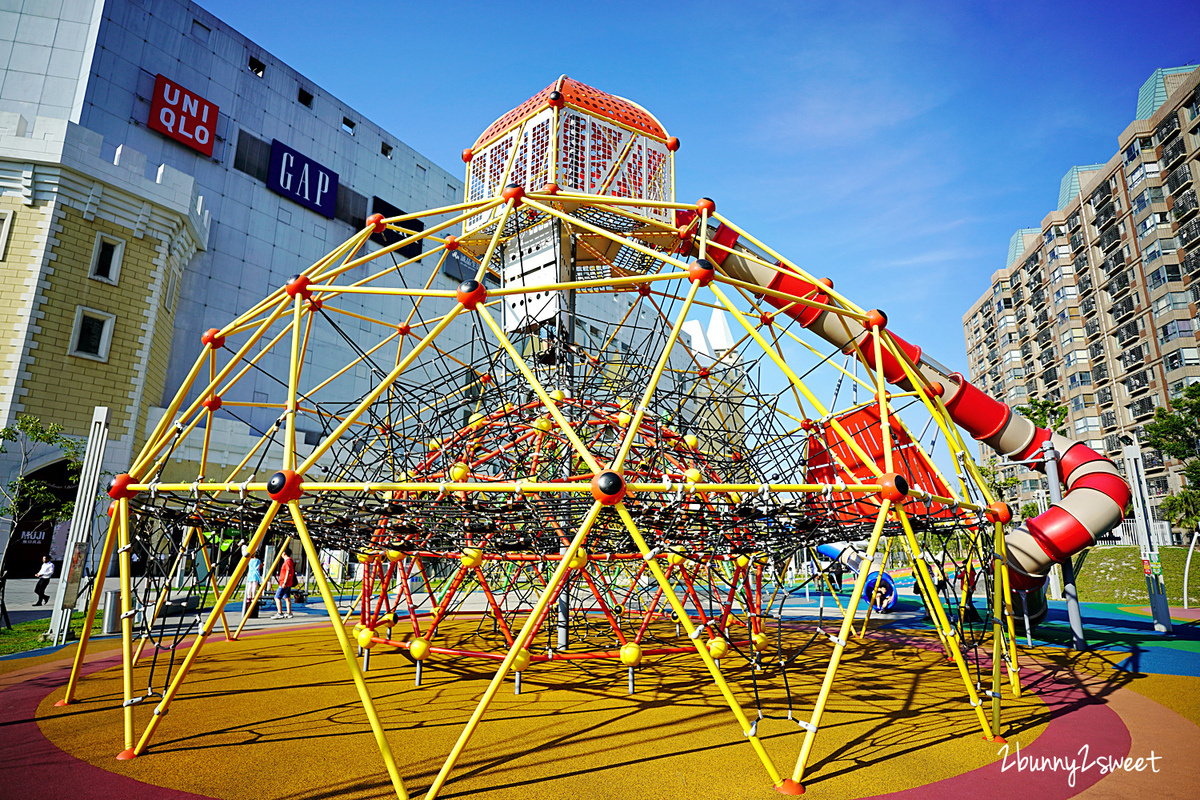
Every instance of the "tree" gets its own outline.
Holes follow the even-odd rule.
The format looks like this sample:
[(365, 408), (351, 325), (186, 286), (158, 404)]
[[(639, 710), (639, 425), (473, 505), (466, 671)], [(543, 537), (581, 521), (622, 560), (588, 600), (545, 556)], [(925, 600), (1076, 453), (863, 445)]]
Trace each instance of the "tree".
[(1185, 488), (1164, 498), (1159, 507), (1160, 513), (1175, 526), (1190, 530), (1200, 525), (1200, 491), (1192, 489)]
[(1001, 464), (996, 456), (988, 457), (987, 462), (979, 463), (978, 467), (984, 483), (993, 496), (998, 500), (1007, 501), (1010, 493), (1019, 483), (1019, 479), (1010, 465)]
[(1020, 507), (1020, 514), (1023, 519), (1030, 519), (1037, 516), (1040, 510), (1036, 502), (1028, 502)]
[(1067, 406), (1059, 401), (1031, 398), (1028, 404), (1017, 406), (1016, 411), (1028, 419), (1040, 428), (1048, 429), (1053, 432), (1061, 435), (1065, 434), (1064, 426), (1067, 418), (1068, 412)]
[(43, 424), (38, 417), (23, 414), (18, 416), (16, 424), (0, 429), (0, 453), (9, 454), (11, 446), (16, 456), (16, 477), (6, 483), (0, 483), (0, 521), (9, 521), (9, 530), (0, 559), (0, 577), (4, 573), (9, 541), (20, 522), (28, 516), (36, 513), (40, 518), (57, 522), (72, 517), (74, 506), (74, 499), (61, 499), (54, 490), (65, 488), (51, 485), (45, 481), (27, 476), (30, 461), (40, 448), (52, 448), (60, 451), (67, 462), (67, 473), (71, 484), (77, 483), (82, 465), (84, 445), (76, 439), (63, 434), (63, 426), (57, 423)]
[(1154, 420), (1145, 424), (1143, 437), (1144, 443), (1161, 451), (1166, 455), (1184, 462), (1183, 474), (1189, 486), (1200, 487), (1200, 459), (1197, 452), (1200, 445), (1200, 384), (1191, 384), (1178, 396), (1172, 399), (1172, 409), (1157, 408)]

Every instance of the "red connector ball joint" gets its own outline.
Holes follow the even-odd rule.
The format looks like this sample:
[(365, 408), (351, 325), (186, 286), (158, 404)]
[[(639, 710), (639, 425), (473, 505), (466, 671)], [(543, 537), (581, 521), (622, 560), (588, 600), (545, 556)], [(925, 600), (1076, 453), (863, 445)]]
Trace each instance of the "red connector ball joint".
[(557, 195), (561, 190), (558, 184), (553, 182), (547, 182), (542, 189), (542, 193), (552, 195)]
[(397, 326), (397, 332), (399, 336), (404, 337), (410, 335), (411, 331), (411, 327), (406, 323)]
[(985, 515), (989, 522), (1006, 524), (1012, 520), (1012, 513), (1010, 507), (1005, 502), (997, 501), (988, 505)]
[(867, 312), (867, 326), (870, 328), (877, 328), (882, 329), (886, 328), (888, 319), (885, 313), (877, 309), (873, 309)]
[(386, 226), (383, 215), (378, 212), (367, 217), (366, 222), (367, 226), (371, 228), (374, 233), (382, 233), (386, 230)]
[(508, 184), (503, 190), (501, 195), (504, 200), (511, 202), (514, 208), (518, 208), (522, 204), (522, 200), (525, 194), (523, 187), (517, 184)]
[(651, 286), (647, 283), (637, 284), (637, 290), (638, 294), (642, 297), (648, 297), (651, 293)]
[(491, 383), (492, 379), (492, 375), (486, 373), (480, 376), (480, 382), (486, 385), (487, 384)]
[(556, 109), (560, 109), (564, 107), (566, 102), (564, 97), (560, 91), (553, 91), (549, 94), (547, 102), (549, 106)]
[(666, 148), (671, 152), (675, 152), (679, 150), (680, 145), (679, 138), (672, 136), (667, 139), (665, 143)]
[(222, 401), (221, 397), (217, 395), (206, 398), (202, 403), (203, 407), (210, 412), (214, 412), (220, 409), (222, 405)]
[(457, 299), (467, 310), (474, 310), (482, 302), (486, 300), (487, 292), (486, 288), (479, 282), (473, 279), (462, 282), (457, 289)]
[(623, 499), (627, 491), (625, 481), (620, 474), (612, 470), (606, 470), (596, 474), (591, 483), (591, 492), (595, 500), (603, 505), (610, 506), (615, 505)]
[(306, 300), (311, 299), (312, 291), (309, 287), (311, 284), (311, 278), (299, 274), (292, 277), (286, 285), (285, 288), (287, 295), (294, 298), (299, 295)]
[(944, 396), (945, 388), (942, 383), (935, 381), (923, 389), (924, 393), (931, 398)]
[(880, 486), (880, 494), (882, 498), (896, 504), (902, 504), (909, 493), (909, 486), (907, 480), (902, 476), (896, 473), (884, 473), (878, 477), (877, 481)]
[(272, 500), (279, 503), (287, 503), (299, 499), (303, 493), (300, 488), (302, 476), (293, 470), (283, 470), (272, 475), (267, 484), (267, 491)]
[(122, 473), (114, 477), (110, 482), (107, 494), (114, 500), (129, 499), (135, 497), (137, 492), (127, 488), (135, 482), (134, 478), (127, 473)]
[(225, 337), (220, 334), (220, 330), (216, 328), (211, 328), (202, 335), (201, 340), (203, 345), (210, 347), (214, 350), (222, 348), (225, 342)]
[(469, 163), (473, 158), (474, 154), (472, 150), (468, 148), (463, 150), (461, 156), (464, 163)]
[(702, 259), (698, 259), (689, 265), (688, 270), (689, 280), (702, 286), (707, 286), (715, 277), (715, 271), (710, 263), (706, 260)]
[(715, 214), (716, 206), (715, 201), (707, 197), (703, 197), (697, 201), (696, 206), (698, 212), (706, 212), (709, 217), (711, 217)]
[(459, 239), (455, 236), (451, 235), (446, 238), (445, 245), (446, 250), (453, 252), (458, 250), (460, 246)]
[(804, 794), (805, 790), (801, 784), (789, 778), (784, 780), (775, 787), (777, 793), (785, 795), (795, 796)]
[(109, 505), (106, 512), (107, 516), (114, 517), (117, 512), (118, 505), (116, 501), (112, 501)]
[(830, 289), (834, 288), (834, 283), (832, 279), (827, 277), (822, 278), (818, 279), (818, 283)]
[(768, 327), (773, 325), (774, 316), (769, 313), (761, 313), (760, 316), (760, 322), (762, 326), (768, 326)]

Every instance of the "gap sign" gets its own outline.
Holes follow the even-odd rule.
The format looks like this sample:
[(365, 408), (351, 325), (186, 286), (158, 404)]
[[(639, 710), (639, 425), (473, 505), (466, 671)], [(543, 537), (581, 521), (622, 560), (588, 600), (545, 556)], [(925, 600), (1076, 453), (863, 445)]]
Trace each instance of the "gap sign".
[(215, 127), (218, 114), (218, 106), (170, 81), (161, 74), (157, 74), (148, 123), (149, 127), (211, 158), (213, 148)]
[(268, 188), (330, 219), (335, 217), (338, 182), (338, 174), (278, 141), (273, 139), (267, 181)]

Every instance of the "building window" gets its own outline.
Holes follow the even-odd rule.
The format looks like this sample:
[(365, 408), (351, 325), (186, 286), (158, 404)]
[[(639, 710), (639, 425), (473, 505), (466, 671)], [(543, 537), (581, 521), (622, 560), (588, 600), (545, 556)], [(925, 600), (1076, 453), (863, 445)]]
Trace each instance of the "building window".
[(13, 210), (0, 210), (0, 261), (6, 260), (7, 256), (7, 247), (14, 214)]
[(343, 117), (341, 124), (342, 130), (352, 136), (355, 135), (356, 122), (347, 117)]
[(193, 19), (191, 29), (191, 33), (192, 37), (205, 44), (209, 44), (211, 29), (197, 20)]
[(313, 104), (314, 98), (313, 94), (303, 87), (299, 87), (297, 97), (298, 102), (311, 109)]
[(257, 138), (243, 130), (239, 130), (237, 145), (234, 160), (234, 169), (245, 173), (265, 183), (269, 174), (271, 145)]
[(380, 151), (383, 156), (389, 159), (393, 158), (392, 157), (393, 147), (386, 142), (381, 142), (381, 147)]
[(121, 240), (98, 232), (95, 239), (91, 262), (90, 277), (97, 280), (115, 285), (118, 283), (125, 242)]
[(248, 57), (247, 69), (258, 77), (263, 78), (265, 74), (265, 63), (259, 59), (252, 55)]
[(71, 338), (70, 354), (103, 362), (107, 361), (116, 317), (111, 314), (82, 306), (77, 306)]

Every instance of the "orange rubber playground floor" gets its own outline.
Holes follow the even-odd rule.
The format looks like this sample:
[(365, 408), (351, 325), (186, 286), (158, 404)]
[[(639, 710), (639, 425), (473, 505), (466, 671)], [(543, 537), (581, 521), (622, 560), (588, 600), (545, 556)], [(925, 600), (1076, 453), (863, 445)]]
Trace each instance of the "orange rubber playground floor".
[[(1022, 652), (1023, 697), (1005, 696), (1002, 732), (1008, 747), (984, 740), (957, 673), (926, 630), (893, 626), (873, 630), (848, 649), (804, 781), (807, 796), (831, 800), (876, 796), (1008, 798), (1200, 797), (1200, 632), (1183, 618), (1171, 640), (1156, 638), (1136, 609), (1085, 608), (1096, 632), (1093, 651), (1079, 655), (1049, 641)], [(212, 636), (147, 752), (131, 761), (114, 760), (123, 747), (119, 648), (114, 640), (93, 642), (76, 704), (57, 708), (75, 649), (0, 661), (0, 798), (222, 798), (226, 800), (394, 797), (336, 639), (315, 614), (309, 624), (257, 632), (234, 643)], [(442, 792), (443, 798), (766, 798), (776, 796), (766, 772), (694, 653), (648, 659), (636, 672), (636, 693), (628, 694), (626, 669), (612, 662), (551, 662), (530, 666), (517, 696), (510, 681), (500, 692)], [(422, 797), (464, 726), (495, 669), (494, 661), (427, 661), (421, 687), (414, 686), (414, 663), (398, 651), (376, 648), (367, 678), (410, 796)], [(786, 690), (775, 667), (754, 675), (749, 665), (725, 659), (726, 674), (748, 716), (763, 712), (757, 732), (782, 775), (790, 775), (805, 732), (788, 715), (789, 690), (796, 719), (809, 718), (831, 647), (821, 639), (811, 644), (789, 669)], [(802, 626), (785, 634), (785, 651), (792, 652), (812, 637)], [(135, 709), (139, 735), (153, 706), (152, 699)], [(1053, 615), (1044, 635), (1054, 636)]]

